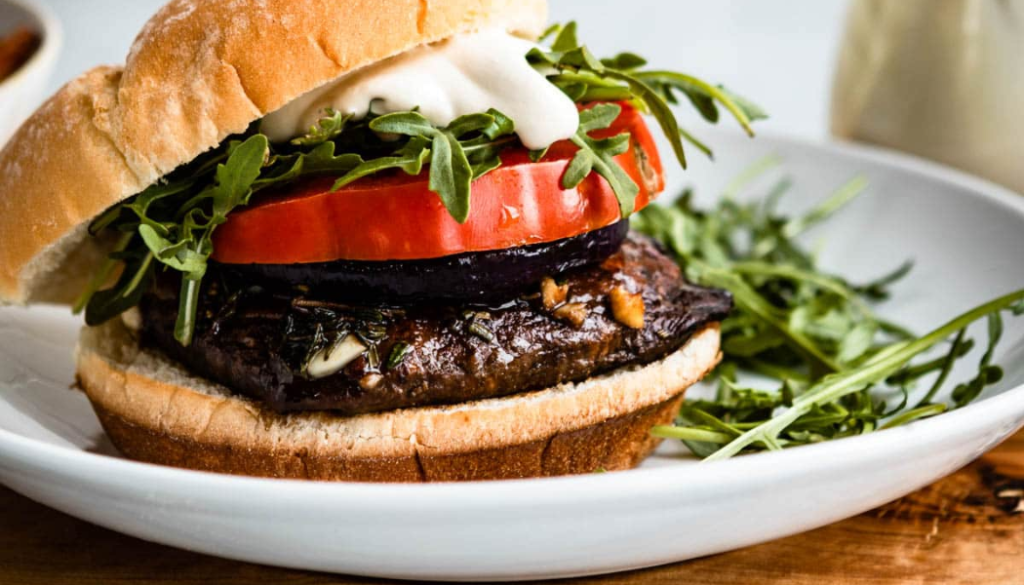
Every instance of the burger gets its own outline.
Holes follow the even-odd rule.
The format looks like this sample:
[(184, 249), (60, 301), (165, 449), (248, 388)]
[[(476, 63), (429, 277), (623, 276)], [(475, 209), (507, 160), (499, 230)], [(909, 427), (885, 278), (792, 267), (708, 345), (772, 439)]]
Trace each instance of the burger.
[(600, 61), (578, 40), (576, 24), (547, 28), (544, 0), (173, 0), (143, 28), (122, 67), (98, 67), (68, 84), (38, 110), (0, 154), (0, 296), (5, 303), (69, 303), (86, 317), (77, 352), (77, 386), (86, 394), (111, 441), (127, 457), (145, 462), (232, 474), (323, 480), (402, 482), (519, 478), (620, 470), (636, 466), (657, 444), (649, 429), (674, 419), (685, 391), (709, 372), (719, 360), (719, 323), (732, 307), (728, 293), (689, 285), (677, 264), (651, 241), (630, 231), (628, 219), (664, 189), (663, 165), (644, 115), (652, 114), (685, 165), (683, 141), (702, 145), (680, 128), (668, 105), (686, 100), (713, 122), (722, 103), (746, 124), (746, 101), (689, 75), (646, 69), (644, 60), (628, 52)]

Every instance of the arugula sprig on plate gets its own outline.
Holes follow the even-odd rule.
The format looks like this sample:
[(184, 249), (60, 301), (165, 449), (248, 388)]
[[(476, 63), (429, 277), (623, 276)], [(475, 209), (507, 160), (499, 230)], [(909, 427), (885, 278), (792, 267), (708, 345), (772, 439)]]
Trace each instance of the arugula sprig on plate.
[[(90, 227), (93, 234), (110, 231), (118, 233), (118, 245), (82, 295), (75, 309), (85, 312), (87, 324), (96, 325), (113, 318), (137, 304), (159, 270), (171, 270), (182, 274), (179, 314), (174, 333), (180, 344), (191, 344), (200, 289), (213, 251), (213, 233), (235, 209), (249, 205), (260, 192), (313, 176), (336, 176), (335, 189), (367, 176), (389, 171), (417, 175), (429, 168), (429, 188), (437, 194), (455, 221), (466, 222), (471, 212), (472, 182), (501, 166), (501, 150), (521, 144), (515, 134), (515, 121), (495, 110), (461, 117), (446, 127), (436, 127), (415, 110), (356, 120), (344, 113), (329, 111), (306, 135), (286, 144), (272, 144), (255, 123), (247, 132), (231, 138), (132, 199), (108, 211)], [(656, 117), (685, 167), (682, 138), (706, 148), (681, 129), (668, 105), (676, 102), (676, 94), (685, 94), (709, 122), (718, 122), (718, 104), (727, 108), (748, 131), (750, 123), (764, 114), (741, 98), (687, 75), (657, 71), (645, 72), (643, 59), (628, 53), (600, 62), (578, 41), (575, 22), (551, 29), (552, 45), (531, 51), (526, 58), (577, 103), (627, 101)], [(629, 134), (603, 139), (592, 138), (590, 133), (610, 127), (622, 110), (617, 104), (601, 104), (582, 112), (579, 132), (571, 140), (581, 149), (562, 180), (566, 189), (576, 186), (594, 171), (610, 182), (625, 217), (633, 211), (638, 187), (613, 158), (629, 147)], [(104, 288), (119, 266), (123, 268), (114, 286)], [(534, 151), (531, 158), (538, 162), (546, 153)]]
[[(763, 200), (740, 204), (734, 195), (749, 181), (778, 162), (769, 159), (738, 180), (714, 209), (700, 210), (687, 193), (671, 207), (651, 207), (636, 216), (634, 226), (658, 238), (677, 255), (690, 280), (703, 285), (724, 288), (733, 293), (737, 309), (722, 325), (724, 361), (716, 371), (718, 388), (714, 399), (685, 402), (676, 425), (654, 428), (654, 435), (682, 440), (696, 455), (713, 461), (745, 452), (774, 450), (869, 433), (943, 413), (951, 407), (935, 400), (956, 362), (969, 354), (975, 343), (967, 337), (967, 327), (978, 320), (988, 320), (988, 340), (975, 377), (952, 390), (953, 407), (965, 406), (1002, 378), (1002, 370), (991, 362), (1002, 333), (1003, 313), (1024, 314), (1024, 291), (1015, 292), (976, 308), (920, 337), (876, 315), (871, 303), (888, 298), (888, 288), (912, 270), (909, 262), (871, 283), (857, 286), (838, 276), (824, 272), (795, 238), (826, 220), (859, 195), (867, 185), (863, 179), (854, 180), (807, 214), (789, 219), (775, 210), (790, 181), (780, 181)], [(910, 387), (930, 375), (935, 378), (922, 398), (911, 404)], [(950, 343), (942, 355), (917, 365), (910, 362), (945, 341)], [(778, 388), (767, 390), (742, 383), (740, 373), (769, 380)]]

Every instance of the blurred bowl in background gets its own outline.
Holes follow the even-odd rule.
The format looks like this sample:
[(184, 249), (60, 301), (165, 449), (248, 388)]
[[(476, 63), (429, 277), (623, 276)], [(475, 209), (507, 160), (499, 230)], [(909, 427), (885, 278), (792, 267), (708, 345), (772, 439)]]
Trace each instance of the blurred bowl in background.
[(35, 0), (0, 0), (0, 38), (6, 37), (20, 28), (27, 27), (41, 36), (41, 43), (29, 60), (8, 77), (0, 81), (0, 147), (4, 144), (23, 122), (42, 102), (62, 44), (62, 30), (59, 22), (49, 9)]

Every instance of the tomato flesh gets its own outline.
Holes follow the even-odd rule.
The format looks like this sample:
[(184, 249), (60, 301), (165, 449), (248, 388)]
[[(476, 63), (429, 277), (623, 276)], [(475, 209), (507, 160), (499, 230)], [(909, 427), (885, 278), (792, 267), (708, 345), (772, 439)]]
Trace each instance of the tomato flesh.
[[(470, 218), (462, 225), (452, 219), (436, 194), (429, 190), (427, 173), (413, 177), (400, 172), (369, 176), (331, 193), (333, 178), (314, 179), (288, 188), (230, 216), (228, 222), (215, 232), (213, 260), (228, 264), (294, 264), (328, 262), (338, 260), (369, 261), (429, 259), (470, 252), (497, 250), (560, 240), (612, 225), (622, 219), (617, 200), (608, 182), (594, 172), (574, 189), (562, 189), (562, 178), (578, 147), (566, 141), (554, 144), (544, 159), (534, 164), (525, 149), (509, 149), (502, 153), (502, 166), (473, 182)], [(664, 187), (663, 169), (653, 139), (639, 112), (625, 103), (622, 114), (611, 128), (591, 134), (599, 139), (629, 132), (632, 138), (629, 150), (616, 159), (640, 188), (635, 209), (642, 210)]]

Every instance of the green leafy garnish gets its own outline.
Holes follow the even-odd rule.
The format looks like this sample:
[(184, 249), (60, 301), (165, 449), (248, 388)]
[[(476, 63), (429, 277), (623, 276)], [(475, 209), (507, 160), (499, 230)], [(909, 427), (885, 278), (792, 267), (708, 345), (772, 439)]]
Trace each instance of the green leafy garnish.
[[(777, 162), (770, 159), (739, 180), (713, 210), (699, 210), (688, 192), (671, 207), (650, 207), (639, 215), (633, 225), (659, 239), (677, 255), (689, 279), (699, 284), (727, 289), (734, 295), (736, 310), (722, 325), (724, 361), (716, 372), (718, 387), (715, 399), (686, 401), (675, 426), (660, 426), (652, 431), (658, 437), (681, 439), (693, 453), (708, 460), (724, 459), (745, 452), (779, 449), (853, 436), (901, 425), (946, 412), (951, 406), (934, 400), (958, 360), (966, 356), (974, 346), (965, 329), (977, 320), (989, 320), (988, 345), (975, 377), (952, 390), (953, 408), (967, 405), (1002, 378), (1002, 370), (992, 363), (995, 348), (1002, 334), (1002, 312), (1018, 309), (1024, 300), (1024, 291), (1013, 293), (979, 307), (920, 337), (877, 316), (871, 303), (889, 298), (888, 288), (911, 271), (910, 262), (867, 285), (856, 285), (817, 267), (816, 259), (795, 240), (806, 230), (825, 221), (860, 194), (866, 185), (863, 179), (854, 180), (818, 206), (799, 217), (789, 219), (776, 213), (777, 202), (789, 185), (788, 179), (778, 183), (765, 199), (739, 204), (734, 195), (749, 181)], [(768, 390), (741, 386), (739, 373), (772, 379), (778, 389)], [(909, 402), (910, 386), (929, 375), (936, 379), (916, 405)], [(942, 355), (921, 364), (910, 362), (945, 341), (951, 342)]]
[[(429, 166), (429, 189), (436, 193), (453, 219), (461, 223), (471, 217), (472, 182), (500, 167), (502, 150), (521, 144), (515, 133), (515, 121), (495, 110), (463, 116), (445, 127), (437, 127), (417, 111), (399, 112), (357, 120), (350, 115), (328, 109), (306, 135), (284, 144), (273, 144), (260, 132), (258, 123), (165, 178), (135, 197), (105, 213), (92, 224), (90, 232), (113, 231), (122, 234), (119, 245), (75, 305), (91, 326), (102, 323), (137, 305), (159, 270), (180, 272), (182, 282), (176, 337), (184, 346), (191, 343), (201, 287), (213, 249), (213, 233), (235, 209), (248, 205), (260, 192), (314, 176), (334, 177), (334, 190), (366, 177), (390, 171), (419, 176)], [(628, 52), (600, 61), (578, 40), (576, 23), (550, 29), (551, 48), (534, 50), (524, 57), (577, 103), (624, 101), (653, 114), (667, 133), (681, 162), (685, 163), (682, 139), (688, 139), (710, 154), (710, 150), (680, 128), (669, 106), (678, 91), (690, 96), (708, 120), (717, 121), (717, 104), (726, 107), (745, 128), (762, 114), (745, 100), (692, 77), (666, 72), (644, 72), (645, 60)], [(629, 134), (595, 139), (593, 132), (609, 128), (622, 110), (616, 104), (600, 103), (584, 110), (573, 143), (580, 148), (562, 180), (566, 188), (576, 186), (592, 173), (598, 173), (613, 188), (624, 216), (632, 214), (639, 188), (614, 158), (631, 147)], [(121, 264), (122, 274), (111, 288), (101, 290)], [(531, 161), (541, 161), (547, 151), (530, 152)]]
[[(379, 133), (400, 135), (423, 139), (419, 142), (424, 152), (428, 140), (431, 148), (430, 189), (438, 194), (451, 216), (460, 223), (464, 223), (468, 218), (470, 210), (470, 196), (471, 184), (474, 178), (474, 170), (460, 138), (468, 134), (478, 134), (496, 125), (496, 117), (489, 114), (481, 114), (459, 118), (446, 129), (436, 129), (426, 118), (415, 112), (388, 114), (370, 122), (371, 129)], [(495, 156), (488, 164), (501, 164)], [(344, 184), (344, 177), (335, 188)]]
[[(863, 393), (900, 371), (913, 359), (981, 319), (999, 319), (999, 312), (1008, 311), (1024, 300), (1024, 289), (989, 302), (961, 315), (931, 332), (912, 341), (892, 345), (857, 367), (827, 376), (804, 390), (780, 412), (773, 412), (768, 419), (755, 423), (745, 422), (740, 425), (731, 424), (691, 405), (687, 418), (703, 420), (704, 425), (729, 431), (718, 438), (712, 438), (705, 434), (689, 435), (689, 427), (657, 427), (654, 432), (657, 436), (677, 438), (704, 443), (721, 443), (717, 448), (706, 452), (708, 461), (730, 458), (749, 448), (776, 450), (796, 444), (818, 441), (867, 432), (874, 429), (863, 428), (840, 435), (819, 433), (819, 428), (841, 426), (853, 416), (843, 404), (846, 397), (855, 397), (854, 404), (860, 399), (862, 406), (870, 409), (873, 403), (864, 401)], [(942, 404), (928, 404), (909, 411), (897, 410), (898, 417), (881, 429), (946, 412), (947, 407)], [(963, 399), (954, 397), (959, 407), (967, 403)], [(876, 423), (881, 414), (874, 410), (872, 417)]]
[(690, 142), (710, 156), (712, 151), (701, 141), (680, 127), (669, 105), (679, 105), (679, 94), (685, 95), (706, 121), (713, 123), (719, 122), (719, 106), (724, 107), (749, 134), (753, 135), (751, 123), (767, 118), (767, 114), (752, 102), (720, 86), (715, 86), (690, 75), (660, 70), (646, 71), (647, 60), (633, 53), (622, 53), (612, 58), (598, 60), (578, 40), (576, 23), (571, 22), (563, 26), (555, 26), (548, 30), (547, 37), (556, 37), (549, 50), (536, 49), (527, 56), (541, 70), (555, 70), (548, 78), (574, 100), (581, 102), (628, 100), (654, 116), (670, 141), (674, 152), (684, 169), (687, 165), (683, 140)]
[(386, 369), (390, 371), (395, 369), (402, 365), (407, 356), (413, 351), (413, 347), (409, 344), (405, 342), (397, 342), (394, 346), (388, 358), (386, 365)]
[[(212, 251), (212, 233), (236, 207), (247, 204), (268, 152), (269, 144), (265, 136), (255, 135), (243, 142), (233, 142), (227, 148), (227, 159), (215, 167), (211, 182), (192, 196), (196, 184), (190, 181), (155, 186), (121, 208), (120, 215), (134, 216), (121, 222), (114, 220), (122, 231), (134, 229), (137, 235), (126, 240), (124, 248), (112, 257), (125, 263), (118, 283), (111, 289), (93, 293), (86, 304), (86, 323), (93, 325), (101, 323), (136, 305), (148, 286), (158, 262), (183, 274), (178, 318), (175, 329), (176, 337), (185, 345), (190, 344), (198, 302), (199, 285), (206, 273), (208, 259)], [(161, 201), (185, 194), (191, 195), (176, 211), (176, 221), (156, 221), (151, 216), (152, 211), (160, 208)]]
[(291, 141), (291, 145), (298, 146), (313, 147), (335, 139), (343, 133), (348, 122), (352, 119), (351, 115), (336, 111), (329, 108), (323, 112), (323, 116), (318, 124), (309, 129), (306, 135)]
[(614, 104), (601, 104), (580, 113), (580, 125), (577, 135), (571, 140), (580, 148), (563, 176), (563, 188), (568, 189), (575, 188), (593, 172), (597, 172), (600, 176), (604, 177), (617, 195), (622, 216), (629, 217), (634, 211), (635, 199), (639, 192), (639, 188), (626, 172), (615, 162), (614, 157), (626, 152), (630, 146), (630, 135), (623, 134), (610, 138), (597, 140), (588, 136), (592, 132), (609, 127), (620, 115), (622, 108)]

